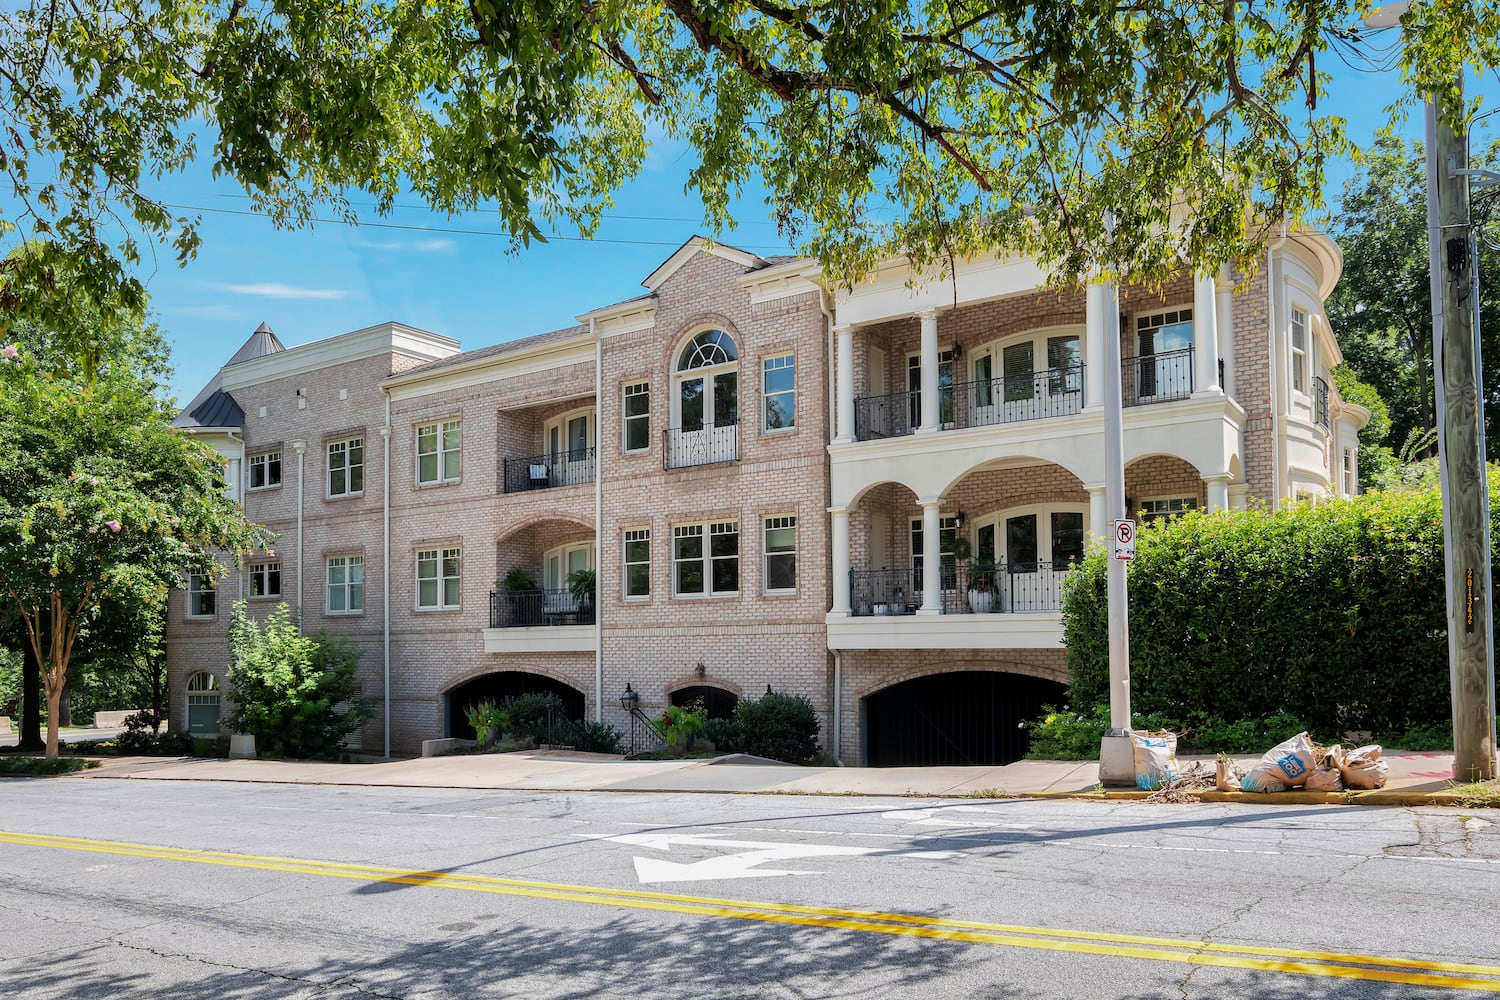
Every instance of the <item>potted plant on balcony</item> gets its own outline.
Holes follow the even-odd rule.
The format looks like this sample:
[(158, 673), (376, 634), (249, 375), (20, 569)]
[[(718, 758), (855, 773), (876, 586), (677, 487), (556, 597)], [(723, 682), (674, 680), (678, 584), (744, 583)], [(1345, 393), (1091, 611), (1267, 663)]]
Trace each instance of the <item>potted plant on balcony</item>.
[(970, 608), (973, 613), (982, 614), (991, 612), (996, 606), (997, 573), (995, 564), (991, 562), (978, 562), (971, 565), (968, 598)]
[(515, 567), (503, 579), (502, 584), (506, 592), (511, 611), (511, 624), (516, 625), (535, 625), (541, 622), (542, 596), (540, 589), (531, 575), (525, 568)]
[(570, 572), (566, 579), (566, 584), (576, 602), (578, 613), (579, 624), (592, 624), (594, 620), (596, 573), (595, 569), (578, 569)]

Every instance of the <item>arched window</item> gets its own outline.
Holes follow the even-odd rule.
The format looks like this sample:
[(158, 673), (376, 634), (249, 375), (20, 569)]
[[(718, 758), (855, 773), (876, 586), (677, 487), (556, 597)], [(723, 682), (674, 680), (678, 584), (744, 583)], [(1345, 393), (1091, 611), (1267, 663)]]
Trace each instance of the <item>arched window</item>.
[(217, 678), (210, 672), (197, 672), (189, 677), (187, 683), (187, 732), (192, 735), (217, 735), (219, 731), (220, 705), (220, 688)]
[(672, 400), (673, 428), (669, 436), (669, 468), (737, 459), (738, 387), (738, 351), (734, 339), (725, 331), (712, 329), (695, 334), (683, 347), (678, 355)]

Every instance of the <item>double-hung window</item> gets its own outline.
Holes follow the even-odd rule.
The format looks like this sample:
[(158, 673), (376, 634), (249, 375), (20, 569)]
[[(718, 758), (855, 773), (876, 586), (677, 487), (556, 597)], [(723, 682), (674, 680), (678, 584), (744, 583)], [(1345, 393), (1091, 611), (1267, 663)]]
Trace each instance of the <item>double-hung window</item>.
[(739, 592), (739, 527), (737, 521), (673, 526), (673, 596), (725, 596)]
[(1168, 518), (1188, 511), (1198, 509), (1198, 502), (1196, 498), (1190, 497), (1161, 498), (1147, 499), (1140, 502), (1143, 522), (1149, 522), (1164, 518)]
[(188, 614), (192, 617), (213, 617), (216, 613), (214, 582), (209, 576), (190, 572), (188, 579)]
[(331, 442), (327, 446), (328, 462), (328, 497), (354, 496), (362, 493), (364, 468), (363, 457), (363, 437), (355, 437)]
[(250, 594), (251, 598), (278, 597), (281, 593), (281, 570), (279, 562), (253, 563), (250, 568)]
[(650, 528), (645, 528), (625, 530), (624, 535), (624, 554), (623, 558), (624, 594), (626, 598), (647, 598), (650, 594)]
[(363, 609), (363, 556), (330, 557), (327, 561), (327, 601), (326, 606), (328, 614), (350, 614), (361, 613)]
[(281, 485), (281, 454), (280, 450), (253, 455), (249, 459), (249, 489), (258, 489)]
[(649, 444), (650, 382), (640, 382), (623, 386), (623, 451), (628, 453), (648, 450)]
[(792, 516), (767, 517), (764, 521), (763, 569), (763, 590), (769, 594), (794, 592), (797, 586), (796, 563), (796, 518)]
[(1308, 318), (1307, 312), (1294, 307), (1291, 312), (1291, 366), (1292, 388), (1299, 392), (1306, 392), (1308, 388)]
[(455, 419), (418, 426), (416, 430), (417, 438), (417, 481), (420, 486), (459, 481), (461, 469), (461, 422)]
[(421, 610), (434, 610), (457, 609), (460, 605), (460, 550), (456, 548), (420, 550), (416, 553), (417, 569), (417, 607)]
[(795, 425), (796, 410), (795, 363), (792, 354), (766, 358), (763, 363), (764, 429), (768, 431), (791, 428)]

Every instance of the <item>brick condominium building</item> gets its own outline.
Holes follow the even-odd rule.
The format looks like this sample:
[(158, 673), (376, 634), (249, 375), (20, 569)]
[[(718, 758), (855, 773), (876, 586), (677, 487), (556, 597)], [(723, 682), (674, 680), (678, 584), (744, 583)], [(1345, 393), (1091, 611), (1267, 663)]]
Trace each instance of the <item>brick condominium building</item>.
[[(849, 764), (1002, 762), (1024, 751), (1016, 724), (1061, 695), (1066, 678), (1059, 612), (1060, 579), (1111, 519), (1103, 504), (1103, 294), (1049, 290), (1034, 261), (965, 262), (943, 283), (916, 283), (905, 264), (891, 264), (852, 289), (825, 289), (815, 261), (757, 256), (694, 238), (644, 279), (647, 295), (581, 314), (578, 326), (465, 352), (453, 340), (393, 322), (288, 349), (263, 324), (177, 419), (223, 453), (232, 492), (278, 540), (216, 584), (191, 577), (169, 604), (168, 651), (174, 727), (216, 733), (227, 664), (228, 602), (243, 598), (258, 617), (285, 600), (310, 632), (324, 630), (360, 646), (360, 691), (377, 709), (356, 740), (366, 752), (415, 753), (423, 740), (467, 733), (462, 711), (478, 699), (541, 689), (558, 693), (574, 716), (629, 726), (619, 698), (629, 684), (645, 712), (700, 699), (716, 715), (769, 689), (806, 695), (819, 711), (829, 754)], [(1119, 314), (1128, 508), (1147, 517), (1355, 492), (1358, 433), (1369, 413), (1340, 399), (1327, 374), (1341, 359), (1322, 306), (1342, 267), (1338, 248), (1322, 234), (1299, 233), (1272, 249), (1253, 272), (1182, 278), (1157, 291), (1122, 288)]]

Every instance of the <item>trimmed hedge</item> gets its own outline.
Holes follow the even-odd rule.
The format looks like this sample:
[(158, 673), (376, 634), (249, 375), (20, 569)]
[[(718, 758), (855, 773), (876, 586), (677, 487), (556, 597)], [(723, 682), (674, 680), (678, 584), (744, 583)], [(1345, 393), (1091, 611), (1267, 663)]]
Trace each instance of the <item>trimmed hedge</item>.
[[(1259, 719), (1284, 711), (1316, 731), (1371, 730), (1380, 733), (1443, 725), (1451, 719), (1440, 495), (1435, 491), (1373, 492), (1353, 499), (1288, 505), (1280, 511), (1194, 512), (1146, 526), (1138, 534), (1137, 556), (1130, 568), (1129, 606), (1132, 707), (1136, 712), (1184, 720), (1196, 714), (1228, 719)], [(1104, 552), (1097, 548), (1064, 583), (1063, 623), (1071, 680), (1069, 702), (1078, 707), (1108, 703), (1108, 642)], [(1490, 474), (1491, 507), (1500, 511), (1500, 477)]]

